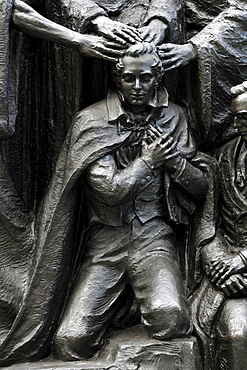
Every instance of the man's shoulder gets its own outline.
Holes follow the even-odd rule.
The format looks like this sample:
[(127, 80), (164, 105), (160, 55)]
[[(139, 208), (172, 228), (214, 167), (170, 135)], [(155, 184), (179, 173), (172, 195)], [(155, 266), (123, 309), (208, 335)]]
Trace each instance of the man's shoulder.
[(167, 106), (168, 111), (174, 112), (174, 114), (183, 115), (184, 115), (184, 108), (179, 105), (176, 104), (170, 101), (168, 103), (168, 108)]
[(235, 163), (236, 155), (238, 152), (238, 148), (242, 145), (242, 141), (240, 136), (237, 137), (232, 139), (221, 146), (216, 154), (216, 157), (219, 163), (220, 167), (234, 163)]
[(180, 106), (174, 103), (169, 101), (167, 106), (162, 108), (162, 110), (160, 116), (159, 125), (164, 126), (162, 125), (167, 125), (167, 122), (173, 123), (175, 125), (182, 123), (185, 126), (187, 121), (184, 109)]
[(222, 154), (226, 153), (226, 152), (234, 150), (240, 143), (241, 145), (241, 138), (242, 137), (238, 136), (234, 138), (229, 141), (228, 141), (222, 145), (219, 149), (219, 153)]
[(104, 121), (108, 122), (108, 117), (107, 102), (106, 98), (102, 100), (97, 102), (82, 110), (76, 115), (75, 120), (79, 121), (83, 121), (84, 124), (89, 123), (96, 122), (100, 120), (101, 124)]
[(107, 108), (106, 99), (104, 99), (84, 109), (76, 114), (74, 118), (71, 126), (68, 133), (69, 140), (72, 144), (83, 138), (85, 142), (90, 142), (90, 139), (96, 138), (104, 134), (105, 131), (109, 125), (108, 122), (108, 115)]

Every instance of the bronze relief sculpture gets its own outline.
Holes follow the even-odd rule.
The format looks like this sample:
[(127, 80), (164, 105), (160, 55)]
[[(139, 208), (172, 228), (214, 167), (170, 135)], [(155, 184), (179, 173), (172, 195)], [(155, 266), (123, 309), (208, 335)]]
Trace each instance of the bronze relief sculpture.
[[(0, 31), (2, 53), (0, 86), (1, 140), (1, 275), (0, 365), (5, 366), (13, 363), (38, 360), (51, 354), (62, 361), (94, 361), (105, 344), (109, 331), (141, 324), (155, 343), (174, 343), (196, 337), (200, 348), (204, 369), (245, 369), (247, 362), (245, 352), (246, 240), (245, 233), (245, 169), (246, 81), (246, 4), (243, 0), (218, 2), (192, 1), (128, 1), (45, 1), (29, 2), (5, 0), (2, 11), (3, 26)], [(25, 33), (46, 40), (33, 47), (32, 38), (21, 39), (15, 28)], [(18, 167), (20, 153), (28, 160), (26, 170)], [(185, 110), (171, 102), (164, 82), (175, 101), (183, 103)], [(36, 135), (33, 144), (29, 129)], [(29, 159), (33, 147), (37, 155)], [(174, 370), (183, 366), (174, 363)], [(109, 75), (110, 63), (113, 79)]]

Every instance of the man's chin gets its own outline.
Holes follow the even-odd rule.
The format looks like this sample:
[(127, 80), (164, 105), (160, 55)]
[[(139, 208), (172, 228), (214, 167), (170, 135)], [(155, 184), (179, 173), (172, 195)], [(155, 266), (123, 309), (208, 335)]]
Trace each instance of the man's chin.
[(247, 140), (247, 132), (241, 132), (240, 134), (242, 138), (246, 143)]
[(132, 101), (129, 103), (134, 106), (140, 106), (138, 107), (142, 106), (145, 106), (146, 104), (145, 100), (144, 102), (142, 98), (132, 98)]

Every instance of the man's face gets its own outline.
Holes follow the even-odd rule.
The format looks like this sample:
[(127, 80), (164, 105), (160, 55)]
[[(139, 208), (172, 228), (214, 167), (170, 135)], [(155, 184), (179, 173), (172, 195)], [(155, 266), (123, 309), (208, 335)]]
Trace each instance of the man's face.
[(156, 80), (151, 68), (154, 63), (154, 58), (150, 54), (146, 54), (138, 57), (125, 56), (122, 61), (123, 65), (123, 68), (120, 79), (120, 90), (123, 96), (128, 103), (136, 107), (145, 107), (153, 96), (154, 87)]
[(234, 127), (236, 127), (244, 140), (247, 141), (247, 93), (243, 93), (238, 96), (234, 99), (232, 101), (232, 110), (235, 116), (234, 121)]
[(240, 112), (235, 114), (234, 121), (234, 128), (235, 126), (238, 130), (240, 134), (245, 141), (247, 141), (247, 111), (243, 112)]

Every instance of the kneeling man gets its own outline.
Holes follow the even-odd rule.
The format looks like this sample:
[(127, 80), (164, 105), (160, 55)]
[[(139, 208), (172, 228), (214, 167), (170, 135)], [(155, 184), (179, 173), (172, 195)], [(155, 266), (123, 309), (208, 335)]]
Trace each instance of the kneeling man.
[(88, 236), (83, 255), (83, 262), (79, 268), (72, 292), (69, 298), (54, 339), (54, 345), (57, 356), (64, 360), (70, 360), (90, 358), (103, 346), (106, 332), (122, 303), (121, 296), (129, 283), (140, 308), (141, 319), (151, 337), (162, 340), (189, 336), (191, 331), (191, 321), (182, 276), (180, 271), (176, 236), (172, 226), (188, 223), (189, 216), (195, 208), (195, 204), (203, 200), (208, 188), (206, 177), (199, 167), (200, 161), (183, 112), (181, 108), (169, 102), (166, 90), (158, 85), (163, 73), (162, 64), (153, 46), (147, 43), (140, 43), (130, 47), (115, 67), (114, 74), (117, 89), (110, 91), (106, 99), (93, 105), (79, 113), (71, 130), (73, 138), (70, 142), (75, 161), (80, 161), (83, 156), (87, 158), (84, 171), (80, 168), (85, 186), (84, 194), (86, 207)]

